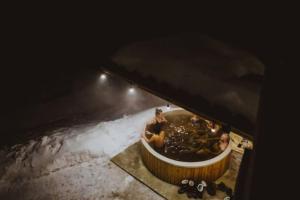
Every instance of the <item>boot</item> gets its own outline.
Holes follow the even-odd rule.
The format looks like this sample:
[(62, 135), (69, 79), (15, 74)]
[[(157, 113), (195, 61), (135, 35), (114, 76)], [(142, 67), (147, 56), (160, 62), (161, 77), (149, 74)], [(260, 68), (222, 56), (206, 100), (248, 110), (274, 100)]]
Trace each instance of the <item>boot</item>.
[(232, 189), (228, 187), (225, 192), (228, 196), (232, 196), (233, 194), (233, 193)]
[(222, 181), (221, 183), (217, 184), (217, 189), (223, 192), (225, 192), (227, 187)]
[(209, 195), (212, 196), (216, 195), (216, 184), (213, 182), (209, 182), (207, 185), (207, 186), (206, 190)]
[(197, 184), (195, 188), (196, 188), (195, 198), (197, 199), (198, 198), (202, 199), (204, 190), (203, 184), (202, 186), (201, 182)]
[(196, 189), (197, 189), (196, 194), (197, 198), (202, 198), (204, 190), (207, 186), (207, 183), (206, 182), (202, 180), (201, 182), (197, 184)]
[(182, 180), (179, 186), (180, 187), (178, 191), (179, 194), (185, 193), (188, 189), (189, 187), (189, 183), (188, 185), (189, 181), (190, 180), (185, 179), (183, 180)]
[(194, 185), (195, 185), (194, 181), (190, 180), (188, 184), (187, 194), (188, 198), (193, 198), (194, 196)]

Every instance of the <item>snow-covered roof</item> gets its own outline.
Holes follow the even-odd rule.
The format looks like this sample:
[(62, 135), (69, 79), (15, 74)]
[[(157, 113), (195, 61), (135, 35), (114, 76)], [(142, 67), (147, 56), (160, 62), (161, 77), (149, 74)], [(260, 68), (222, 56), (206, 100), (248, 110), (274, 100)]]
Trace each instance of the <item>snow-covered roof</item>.
[(112, 58), (113, 62), (129, 73), (134, 73), (145, 78), (149, 78), (155, 82), (166, 84), (176, 90), (185, 92), (182, 95), (192, 96), (196, 98), (200, 97), (206, 100), (211, 105), (224, 108), (229, 111), (231, 115), (239, 115), (244, 117), (251, 123), (255, 124), (260, 93), (262, 78), (264, 74), (264, 65), (254, 56), (246, 52), (205, 36), (194, 34), (190, 34), (138, 42), (131, 44), (119, 49)]

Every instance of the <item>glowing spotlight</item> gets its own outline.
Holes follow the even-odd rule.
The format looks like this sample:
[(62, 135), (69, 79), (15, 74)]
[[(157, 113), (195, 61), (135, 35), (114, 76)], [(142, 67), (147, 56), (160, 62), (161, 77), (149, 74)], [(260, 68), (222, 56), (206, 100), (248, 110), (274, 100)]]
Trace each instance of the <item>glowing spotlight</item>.
[(101, 80), (104, 81), (107, 79), (107, 75), (105, 74), (101, 74), (100, 77)]
[(212, 129), (210, 130), (214, 133), (216, 133), (217, 130), (216, 129)]
[(130, 87), (128, 90), (129, 95), (130, 94), (134, 94), (135, 92), (135, 88), (134, 87)]

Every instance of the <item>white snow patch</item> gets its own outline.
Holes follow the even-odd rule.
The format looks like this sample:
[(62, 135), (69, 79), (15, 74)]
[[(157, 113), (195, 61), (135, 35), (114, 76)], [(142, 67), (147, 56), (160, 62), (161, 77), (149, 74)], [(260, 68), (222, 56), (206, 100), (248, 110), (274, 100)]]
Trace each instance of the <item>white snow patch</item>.
[[(148, 120), (154, 116), (154, 108), (153, 108), (131, 116), (124, 116), (123, 118), (112, 121), (104, 122), (87, 126), (79, 126), (74, 128), (64, 129), (49, 136), (45, 136), (36, 140), (31, 140), (26, 144), (18, 144), (7, 150), (0, 150), (0, 183), (6, 183), (20, 181), (44, 176), (56, 171), (96, 159), (106, 161), (132, 144), (138, 141), (145, 125)], [(124, 181), (130, 182), (130, 178)]]
[(123, 118), (112, 121), (61, 129), (55, 131), (50, 135), (35, 140), (31, 140), (25, 144), (19, 144), (14, 146), (9, 149), (0, 149), (0, 199), (124, 199), (143, 199), (147, 200), (154, 199), (159, 200), (163, 199), (115, 165), (110, 162), (110, 158), (122, 151), (132, 144), (138, 141), (145, 125), (148, 120), (154, 116), (155, 109), (153, 108), (130, 116), (124, 116)]

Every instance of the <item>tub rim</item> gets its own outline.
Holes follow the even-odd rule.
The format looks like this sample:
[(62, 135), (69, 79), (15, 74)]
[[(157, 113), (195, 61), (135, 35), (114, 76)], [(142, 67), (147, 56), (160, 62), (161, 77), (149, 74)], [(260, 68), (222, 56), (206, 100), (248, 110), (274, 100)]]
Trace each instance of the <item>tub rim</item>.
[(174, 160), (162, 155), (157, 152), (142, 138), (141, 141), (144, 146), (152, 155), (161, 160), (167, 163), (175, 166), (180, 167), (192, 168), (209, 166), (210, 165), (220, 161), (226, 157), (228, 155), (229, 155), (232, 149), (231, 148), (231, 140), (230, 142), (226, 149), (220, 154), (217, 156), (211, 159), (203, 161), (191, 162), (180, 161)]
[[(157, 152), (146, 142), (144, 138), (141, 138), (141, 142), (144, 146), (152, 155), (161, 160), (167, 163), (178, 167), (193, 168), (209, 166), (210, 165), (220, 161), (230, 154), (230, 153), (232, 149), (231, 147), (232, 143), (231, 138), (227, 147), (222, 153), (211, 159), (203, 161), (192, 162), (180, 161), (174, 160), (165, 156), (162, 155)], [(173, 109), (169, 111), (166, 112), (171, 112), (177, 110), (185, 110), (183, 109)]]

